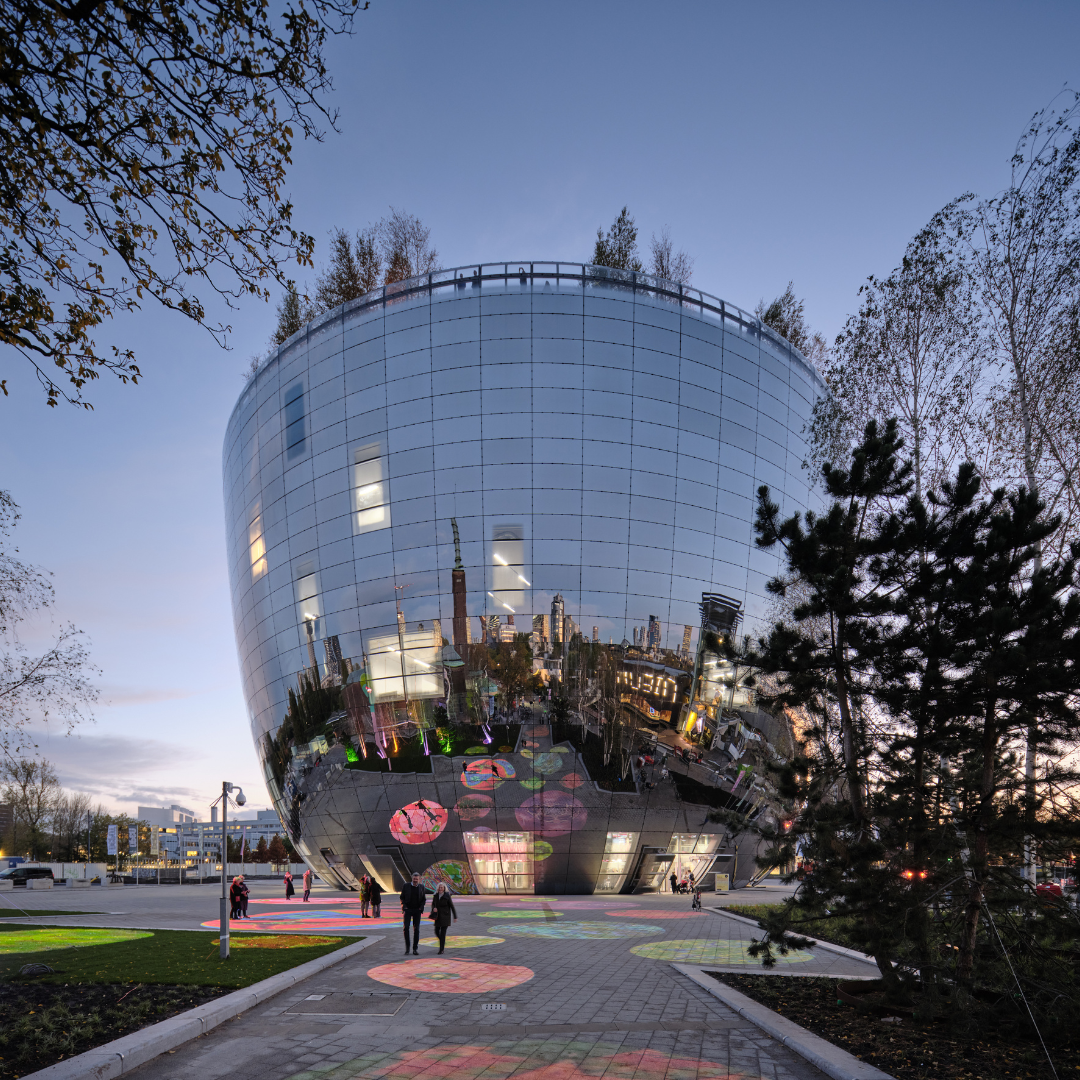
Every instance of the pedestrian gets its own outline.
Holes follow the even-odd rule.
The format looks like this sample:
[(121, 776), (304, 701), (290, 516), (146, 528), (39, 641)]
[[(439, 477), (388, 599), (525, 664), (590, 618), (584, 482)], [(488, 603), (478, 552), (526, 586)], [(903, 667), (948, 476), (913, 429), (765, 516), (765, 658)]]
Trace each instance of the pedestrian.
[(239, 917), (240, 907), (240, 897), (239, 876), (235, 876), (232, 881), (229, 889), (230, 911), (230, 919), (234, 919)]
[(285, 897), (287, 901), (293, 897), (295, 893), (293, 878), (290, 871), (286, 870), (284, 877), (285, 889)]
[(439, 954), (444, 953), (447, 931), (452, 921), (457, 921), (456, 909), (453, 903), (451, 895), (444, 882), (440, 882), (432, 899), (432, 917), (434, 921), (434, 928), (439, 941)]
[(244, 880), (244, 875), (240, 874), (237, 879), (238, 887), (238, 918), (246, 919), (250, 918), (247, 913), (248, 904), (250, 891)]
[(369, 877), (365, 874), (360, 879), (359, 886), (361, 905), (361, 917), (364, 919), (369, 918), (370, 894)]
[(305, 871), (303, 878), (303, 902), (309, 902), (309, 898), (313, 874), (309, 866)]
[(378, 881), (373, 878), (369, 878), (369, 887), (372, 909), (372, 917), (378, 919), (381, 915), (381, 904), (382, 888)]
[(413, 873), (411, 883), (406, 883), (400, 893), (400, 897), (403, 920), (403, 929), (405, 940), (405, 953), (409, 954), (410, 922), (412, 925), (412, 955), (418, 955), (420, 921), (426, 905), (426, 889), (420, 882), (420, 877), (419, 873)]
[(691, 891), (693, 891), (695, 883), (694, 875), (691, 871), (688, 875), (689, 886)]
[(678, 880), (677, 875), (673, 870), (670, 876), (671, 891), (674, 894), (678, 892)]

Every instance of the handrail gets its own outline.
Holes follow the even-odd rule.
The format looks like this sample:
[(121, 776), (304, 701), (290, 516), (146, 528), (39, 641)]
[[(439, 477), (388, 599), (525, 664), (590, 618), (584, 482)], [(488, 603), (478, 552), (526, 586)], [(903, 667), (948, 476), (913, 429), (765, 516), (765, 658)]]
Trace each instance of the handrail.
[(513, 281), (523, 286), (534, 286), (539, 280), (562, 288), (571, 283), (579, 283), (583, 291), (591, 285), (628, 290), (635, 296), (642, 294), (668, 300), (703, 317), (712, 316), (723, 325), (730, 323), (766, 339), (804, 367), (821, 391), (825, 390), (824, 380), (803, 353), (756, 316), (718, 297), (698, 289), (639, 271), (622, 270), (598, 265), (559, 261), (545, 262), (523, 260), (469, 265), (437, 270), (382, 286), (316, 317), (266, 356), (264, 364), (279, 356), (303, 337), (336, 320), (372, 307), (389, 305), (447, 289), (462, 291), (483, 288), (485, 283), (501, 282), (508, 287)]

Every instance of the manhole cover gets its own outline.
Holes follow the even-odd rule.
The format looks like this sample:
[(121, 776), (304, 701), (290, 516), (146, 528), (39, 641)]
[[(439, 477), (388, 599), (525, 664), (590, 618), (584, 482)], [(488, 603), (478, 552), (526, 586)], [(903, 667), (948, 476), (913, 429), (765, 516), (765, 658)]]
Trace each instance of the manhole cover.
[(481, 1011), (506, 1011), (507, 1007), (504, 1003), (483, 1003), (481, 1006)]
[(311, 995), (289, 1007), (287, 1011), (291, 1013), (353, 1015), (373, 1015), (394, 1016), (409, 999), (407, 995), (380, 995), (341, 993), (329, 993), (322, 995)]

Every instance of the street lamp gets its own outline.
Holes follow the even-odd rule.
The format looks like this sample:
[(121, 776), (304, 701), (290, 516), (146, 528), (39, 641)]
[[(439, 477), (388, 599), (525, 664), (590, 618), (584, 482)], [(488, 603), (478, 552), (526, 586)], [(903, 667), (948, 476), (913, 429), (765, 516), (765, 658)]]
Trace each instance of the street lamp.
[(228, 782), (222, 782), (222, 843), (221, 847), (222, 863), (221, 881), (222, 891), (220, 902), (220, 930), (219, 934), (220, 958), (224, 960), (229, 958), (229, 913), (227, 905), (227, 888), (226, 884), (228, 867), (227, 858), (227, 810), (230, 792), (236, 791), (235, 801), (238, 807), (246, 804), (246, 797), (239, 786)]

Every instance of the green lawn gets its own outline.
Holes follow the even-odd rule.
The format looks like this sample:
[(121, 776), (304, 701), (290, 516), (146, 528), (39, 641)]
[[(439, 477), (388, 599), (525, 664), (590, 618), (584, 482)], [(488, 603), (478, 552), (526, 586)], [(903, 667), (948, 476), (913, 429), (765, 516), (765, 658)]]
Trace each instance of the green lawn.
[(96, 911), (74, 911), (51, 909), (41, 909), (21, 908), (5, 912), (8, 917), (14, 918), (23, 917), (45, 917), (58, 916), (62, 917), (88, 915), (103, 915), (107, 913)]
[[(138, 983), (241, 988), (362, 939), (336, 935), (327, 943), (284, 948), (237, 948), (234, 943), (248, 938), (266, 942), (267, 934), (231, 934), (234, 946), (228, 961), (220, 961), (216, 932), (171, 931), (131, 932), (127, 939), (104, 944), (88, 944), (77, 947), (55, 947), (56, 931), (67, 929), (70, 941), (85, 940), (89, 928), (43, 928), (11, 923), (0, 925), (0, 981), (23, 981), (17, 972), (26, 963), (43, 963), (55, 969), (52, 975), (34, 977), (34, 981), (70, 984), (105, 984)], [(273, 935), (287, 945), (311, 940), (301, 935)], [(20, 949), (18, 935), (28, 935), (24, 951), (8, 951)]]

